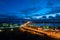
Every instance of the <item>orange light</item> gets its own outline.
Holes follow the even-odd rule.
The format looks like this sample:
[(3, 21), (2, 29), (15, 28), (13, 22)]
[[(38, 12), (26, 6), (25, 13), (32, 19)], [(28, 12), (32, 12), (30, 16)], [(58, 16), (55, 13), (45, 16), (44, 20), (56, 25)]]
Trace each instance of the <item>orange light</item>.
[[(58, 39), (60, 38), (60, 31), (57, 30), (57, 33), (56, 30), (51, 30), (53, 29), (47, 30), (42, 29), (44, 28), (38, 28), (38, 26), (36, 30), (36, 28), (32, 28), (35, 26), (31, 27), (27, 27), (29, 26), (27, 24), (31, 23), (30, 22), (26, 22), (28, 23), (25, 23), (26, 24), (22, 26), (24, 27), (19, 28), (22, 30), (35, 34), (38, 34), (39, 36), (39, 33), (43, 33), (49, 36), (50, 37)], [(25, 29), (22, 29), (20, 28), (24, 28)], [(27, 29), (29, 30), (26, 30)]]

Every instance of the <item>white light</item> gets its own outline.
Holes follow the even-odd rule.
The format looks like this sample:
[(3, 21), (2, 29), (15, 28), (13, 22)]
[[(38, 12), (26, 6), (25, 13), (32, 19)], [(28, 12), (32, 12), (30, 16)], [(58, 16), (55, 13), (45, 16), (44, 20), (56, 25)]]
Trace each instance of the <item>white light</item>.
[(13, 31), (13, 29), (10, 30)]
[(3, 31), (1, 30), (0, 30), (1, 33)]

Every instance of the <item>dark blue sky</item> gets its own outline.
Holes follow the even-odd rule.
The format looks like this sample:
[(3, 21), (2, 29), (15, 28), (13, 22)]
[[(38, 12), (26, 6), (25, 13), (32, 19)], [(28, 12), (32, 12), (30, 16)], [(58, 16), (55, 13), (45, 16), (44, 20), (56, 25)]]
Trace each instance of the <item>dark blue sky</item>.
[[(52, 16), (55, 15), (57, 13), (57, 14), (60, 14), (60, 0), (0, 0), (0, 15), (1, 17), (0, 18), (5, 18), (5, 15), (7, 18), (8, 16), (15, 16), (19, 18), (26, 18), (29, 19), (29, 17), (32, 17), (33, 19), (35, 16), (36, 18), (40, 17), (41, 18), (41, 16), (45, 15), (46, 16), (46, 15), (50, 15), (51, 16), (52, 15)], [(54, 14), (52, 15), (52, 14)], [(56, 11), (57, 11), (57, 12)], [(2, 15), (2, 16), (1, 15)]]

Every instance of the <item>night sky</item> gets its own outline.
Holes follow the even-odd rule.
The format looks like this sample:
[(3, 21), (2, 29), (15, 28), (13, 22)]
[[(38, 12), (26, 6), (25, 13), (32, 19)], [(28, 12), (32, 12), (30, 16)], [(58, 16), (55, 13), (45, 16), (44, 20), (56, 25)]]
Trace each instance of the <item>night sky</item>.
[(49, 19), (49, 16), (52, 20), (51, 16), (52, 17), (56, 19), (60, 19), (60, 0), (0, 0), (0, 21), (6, 18), (7, 18), (11, 19), (9, 18), (14, 19), (12, 18), (18, 19), (16, 18), (21, 19), (21, 18), (26, 19), (32, 19), (30, 18), (35, 19), (40, 19), (44, 18), (45, 15), (46, 19)]

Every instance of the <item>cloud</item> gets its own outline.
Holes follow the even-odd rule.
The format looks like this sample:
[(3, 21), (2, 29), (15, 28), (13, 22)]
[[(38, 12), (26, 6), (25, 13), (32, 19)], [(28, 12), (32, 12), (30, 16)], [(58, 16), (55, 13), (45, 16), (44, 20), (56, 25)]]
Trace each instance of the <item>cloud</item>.
[(48, 13), (52, 10), (48, 8), (43, 8), (43, 9), (36, 11), (38, 12), (32, 13), (32, 16), (36, 15), (40, 15), (38, 16), (43, 15)]
[[(45, 19), (50, 19), (50, 15), (52, 17), (55, 19), (59, 18), (60, 19), (60, 13), (55, 13), (55, 14), (46, 14), (46, 15), (41, 15), (41, 16), (32, 16), (33, 19), (42, 19), (45, 18)], [(53, 20), (52, 18), (51, 19)], [(57, 15), (58, 15), (58, 16)], [(57, 16), (57, 17), (56, 17)]]
[[(50, 18), (48, 17), (51, 16), (55, 18), (56, 17), (57, 18), (55, 14), (59, 13), (58, 14), (60, 15), (60, 5), (59, 7), (60, 3), (60, 0), (58, 3), (58, 0), (54, 1), (54, 3), (53, 0), (49, 0), (52, 1), (53, 3), (53, 5), (52, 6), (47, 4), (48, 0), (14, 0), (16, 1), (12, 0), (5, 0), (7, 1), (3, 0), (3, 1), (0, 0), (1, 1), (0, 6), (0, 19), (3, 23), (3, 21), (6, 22), (9, 22), (7, 21), (6, 20), (11, 19), (40, 19), (44, 17), (42, 16), (46, 16), (46, 18)], [(10, 20), (13, 21), (15, 20)], [(3, 20), (6, 19), (5, 20), (5, 21)], [(50, 7), (50, 8), (49, 9), (49, 7)], [(1, 16), (1, 14), (2, 14), (2, 15)], [(59, 17), (58, 16), (58, 18), (59, 18)], [(2, 18), (2, 19), (1, 20), (1, 18)]]

